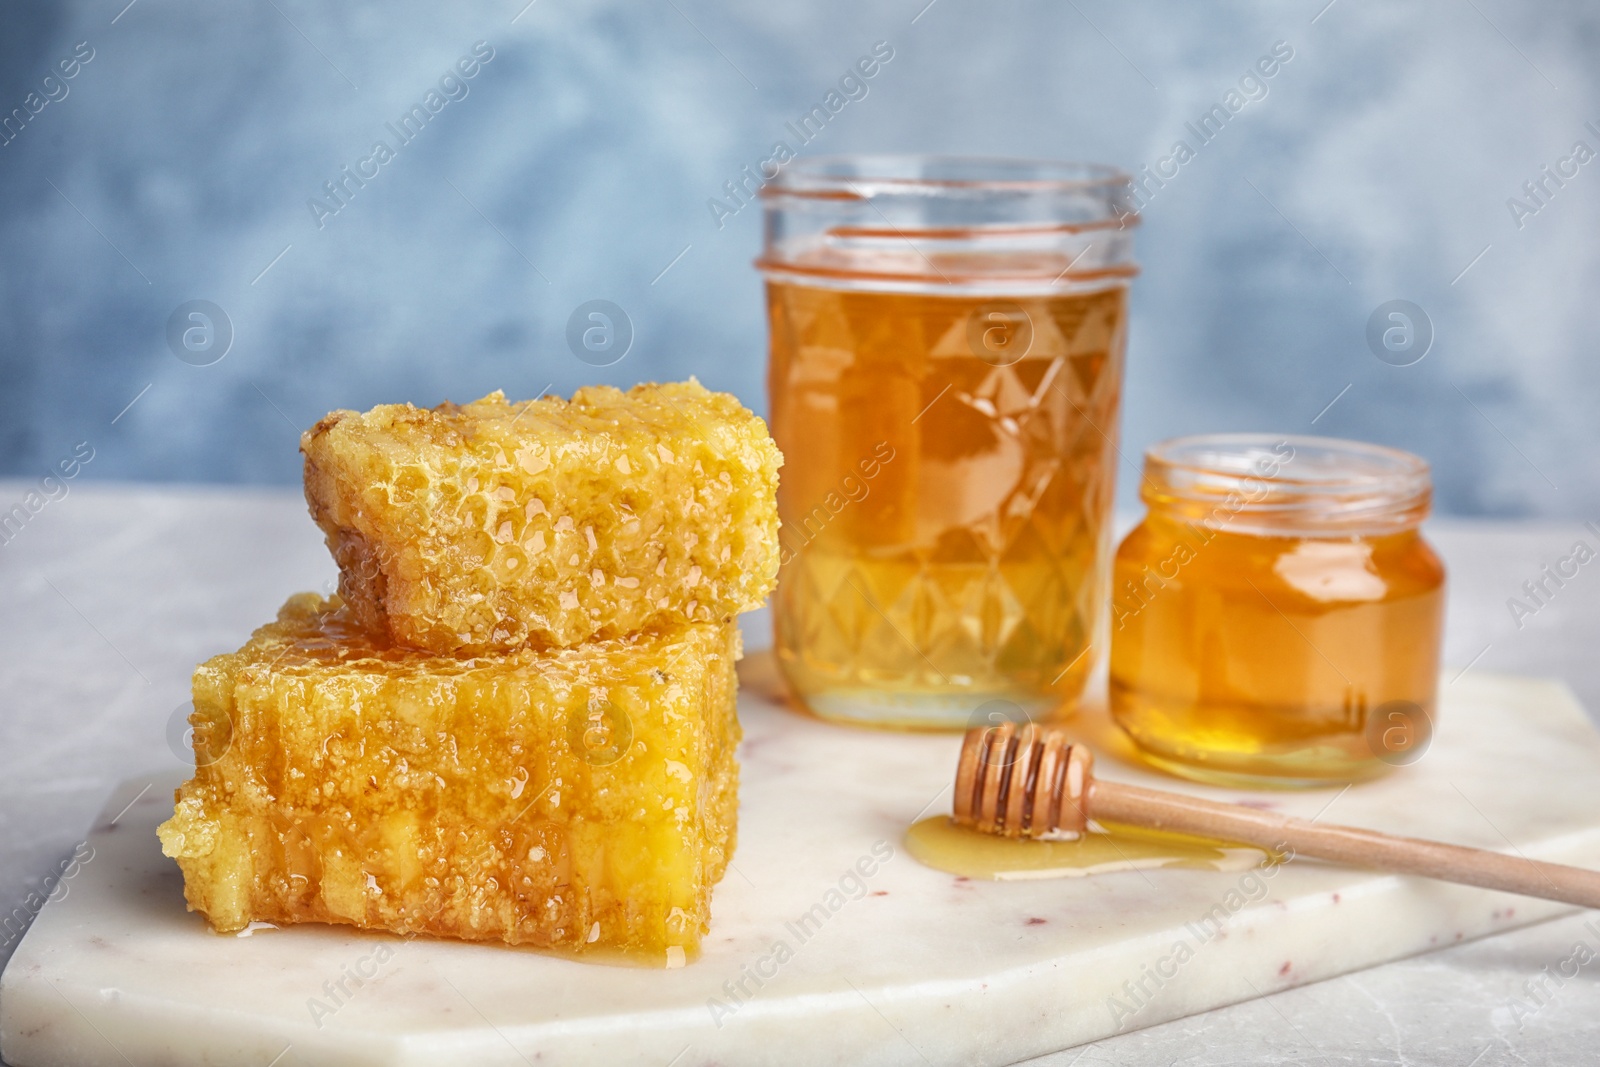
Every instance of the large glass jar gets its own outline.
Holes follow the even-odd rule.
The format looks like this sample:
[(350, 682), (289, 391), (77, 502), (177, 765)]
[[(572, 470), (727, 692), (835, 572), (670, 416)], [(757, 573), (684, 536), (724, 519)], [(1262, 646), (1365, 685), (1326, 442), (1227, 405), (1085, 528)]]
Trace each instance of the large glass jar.
[(1419, 757), (1430, 739), (1435, 716), (1444, 600), (1444, 567), (1417, 529), (1432, 503), (1428, 465), (1416, 456), (1375, 445), (1321, 438), (1239, 434), (1179, 438), (1150, 448), (1140, 491), (1149, 513), (1121, 544), (1116, 555), (1112, 594), (1110, 700), (1113, 717), (1149, 760), (1179, 775), (1225, 784), (1307, 786), (1364, 778)]
[(772, 340), (769, 376), (772, 433), (786, 456), (779, 494), (783, 562), (774, 603), (776, 649), (782, 671), (802, 705), (823, 718), (901, 727), (960, 728), (976, 716), (1048, 716), (1070, 708), (1083, 690), (1104, 605), (1129, 281), (1134, 274), (1130, 182), (1107, 167), (1063, 163), (883, 156), (796, 160), (762, 190), (767, 224), (763, 257)]

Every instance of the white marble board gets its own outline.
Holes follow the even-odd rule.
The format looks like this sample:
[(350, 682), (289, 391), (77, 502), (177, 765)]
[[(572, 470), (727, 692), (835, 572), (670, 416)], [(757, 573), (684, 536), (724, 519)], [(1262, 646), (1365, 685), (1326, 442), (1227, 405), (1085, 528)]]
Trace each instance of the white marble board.
[[(882, 733), (829, 726), (775, 707), (769, 657), (747, 660), (740, 841), (733, 868), (715, 893), (712, 929), (699, 962), (671, 971), (594, 966), (498, 947), (382, 937), (315, 925), (222, 938), (184, 910), (177, 867), (160, 855), (153, 828), (170, 810), (172, 775), (128, 781), (110, 799), (80, 853), (93, 849), (42, 911), (0, 979), (0, 1052), (13, 1067), (176, 1065), (672, 1064), (1005, 1064), (1571, 911), (1543, 901), (1296, 860), (1266, 879), (1245, 882), (1250, 872), (1146, 871), (1075, 880), (972, 883), (921, 866), (904, 852), (899, 835), (922, 812), (948, 810), (956, 737)], [(1600, 777), (1600, 738), (1561, 684), (1472, 673), (1445, 687), (1439, 737), (1415, 766), (1347, 791), (1248, 794), (1181, 783), (1123, 762), (1102, 714), (1085, 711), (1076, 730), (1097, 747), (1102, 777), (1258, 804), (1323, 819), (1588, 865), (1600, 862), (1600, 810), (1570, 783)], [(1220, 937), (1197, 922), (1220, 903), (1232, 915)], [(828, 914), (801, 937), (796, 921), (819, 903)]]

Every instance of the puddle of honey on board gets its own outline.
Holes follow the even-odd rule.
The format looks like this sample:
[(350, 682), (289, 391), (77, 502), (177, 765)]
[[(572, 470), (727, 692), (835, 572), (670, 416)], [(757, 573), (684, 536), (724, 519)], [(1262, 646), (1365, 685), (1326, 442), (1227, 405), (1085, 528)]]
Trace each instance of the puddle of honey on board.
[(1103, 832), (1089, 832), (1074, 840), (1041, 840), (1011, 839), (959, 826), (948, 816), (936, 816), (916, 822), (905, 834), (905, 846), (912, 857), (928, 867), (973, 879), (1010, 880), (1074, 877), (1159, 868), (1179, 868), (1221, 871), (1248, 870), (1274, 858), (1267, 850), (1188, 835), (1107, 823)]

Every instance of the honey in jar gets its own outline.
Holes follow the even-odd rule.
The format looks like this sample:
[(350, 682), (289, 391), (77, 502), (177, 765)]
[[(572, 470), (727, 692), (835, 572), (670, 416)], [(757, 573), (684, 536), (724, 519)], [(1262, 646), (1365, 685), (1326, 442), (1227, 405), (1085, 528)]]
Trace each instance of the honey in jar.
[(1425, 750), (1435, 719), (1444, 597), (1444, 567), (1417, 529), (1432, 501), (1428, 465), (1416, 456), (1373, 445), (1311, 437), (1218, 435), (1171, 440), (1148, 450), (1141, 493), (1149, 512), (1116, 551), (1112, 586), (1110, 701), (1113, 717), (1148, 760), (1179, 775), (1224, 784), (1306, 786), (1365, 778), (1416, 758)]
[(1126, 179), (1101, 167), (912, 158), (800, 161), (767, 189), (766, 273), (771, 343), (771, 432), (786, 457), (779, 490), (781, 568), (774, 606), (776, 655), (792, 692), (813, 713), (836, 720), (909, 727), (964, 727), (976, 716), (1044, 716), (1070, 708), (1084, 686), (1104, 605), (1133, 221), (1122, 205)]

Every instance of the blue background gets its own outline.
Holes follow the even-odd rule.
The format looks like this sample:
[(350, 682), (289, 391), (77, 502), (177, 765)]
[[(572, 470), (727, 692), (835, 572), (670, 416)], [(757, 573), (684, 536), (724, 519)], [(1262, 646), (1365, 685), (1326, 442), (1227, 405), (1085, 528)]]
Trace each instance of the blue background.
[[(756, 273), (759, 211), (742, 209), (719, 228), (706, 203), (881, 40), (895, 55), (806, 151), (929, 151), (1090, 159), (1135, 168), (1156, 162), (1256, 62), (1281, 40), (1294, 57), (1148, 204), (1131, 334), (1124, 454), (1176, 433), (1247, 428), (1368, 438), (1416, 450), (1435, 462), (1441, 511), (1600, 516), (1595, 339), (1600, 321), (1600, 159), (1586, 165), (1519, 227), (1506, 202), (1581, 141), (1600, 151), (1600, 11), (1592, 3), (1467, 0), (1399, 4), (1014, 2), (738, 4), (710, 0), (350, 5), (97, 0), (7, 5), (0, 14), (0, 115), (10, 114), (81, 41), (95, 56), (0, 152), (0, 473), (35, 478), (86, 440), (95, 450), (82, 478), (287, 483), (298, 481), (297, 433), (327, 410), (403, 399), (426, 405), (503, 388), (511, 396), (694, 374), (764, 410), (765, 317)], [(479, 40), (495, 57), (321, 229), (306, 202), (357, 160)], [(627, 358), (599, 370), (575, 359), (564, 340), (572, 309), (599, 297), (624, 307), (637, 335)], [(1425, 359), (1402, 368), (1378, 360), (1365, 340), (1372, 310), (1397, 297), (1422, 306), (1436, 335)], [(168, 315), (197, 298), (223, 307), (235, 335), (226, 357), (207, 367), (180, 362), (166, 343)]]

